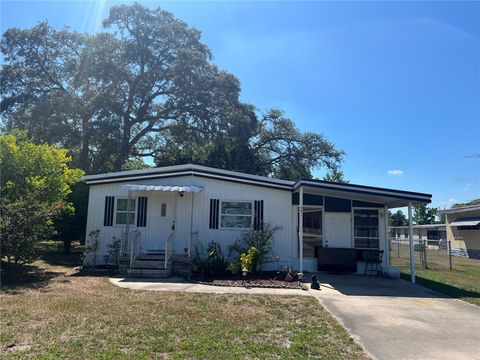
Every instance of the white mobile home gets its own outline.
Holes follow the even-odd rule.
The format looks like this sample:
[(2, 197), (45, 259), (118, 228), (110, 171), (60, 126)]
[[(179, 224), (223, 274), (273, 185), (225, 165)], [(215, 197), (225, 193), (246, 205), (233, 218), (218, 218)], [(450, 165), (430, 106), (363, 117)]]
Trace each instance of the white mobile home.
[(111, 243), (113, 237), (121, 238), (121, 254), (128, 258), (131, 267), (136, 258), (146, 255), (164, 253), (166, 266), (173, 255), (187, 258), (193, 256), (195, 248), (201, 244), (205, 246), (212, 240), (222, 245), (224, 253), (228, 253), (228, 246), (248, 230), (259, 230), (265, 223), (282, 228), (275, 234), (274, 244), (276, 263), (270, 264), (270, 268), (289, 266), (299, 270), (312, 271), (334, 269), (347, 269), (355, 271), (363, 250), (385, 250), (384, 267), (388, 267), (388, 236), (386, 216), (388, 208), (431, 202), (431, 195), (427, 194), (351, 184), (344, 184), (310, 179), (294, 182), (188, 164), (176, 166), (86, 176), (82, 179), (90, 186), (86, 239), (88, 247), (93, 238), (89, 234), (98, 230), (98, 246), (95, 252), (90, 252), (85, 260), (89, 264), (101, 264), (107, 260), (107, 245)]

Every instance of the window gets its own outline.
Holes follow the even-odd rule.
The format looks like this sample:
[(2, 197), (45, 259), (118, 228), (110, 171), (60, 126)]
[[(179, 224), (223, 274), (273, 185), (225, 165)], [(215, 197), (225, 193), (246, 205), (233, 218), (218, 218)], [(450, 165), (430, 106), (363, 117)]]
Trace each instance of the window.
[(354, 209), (354, 238), (355, 248), (367, 248), (379, 249), (379, 221), (378, 210), (362, 209)]
[(252, 201), (222, 201), (221, 203), (220, 220), (221, 228), (231, 228), (248, 229), (252, 228), (252, 222), (253, 218), (252, 211)]
[(317, 247), (322, 247), (322, 209), (310, 207), (304, 207), (303, 218), (303, 257), (317, 257)]
[(128, 208), (128, 199), (123, 199), (119, 198), (121, 199), (117, 199), (116, 208), (115, 225), (126, 225), (127, 221), (127, 213), (129, 216), (129, 225), (134, 225), (136, 216), (136, 199), (130, 199), (130, 208)]
[(161, 206), (161, 217), (165, 217), (166, 215), (167, 204), (166, 203), (162, 203)]
[(322, 236), (322, 210), (312, 210), (304, 209), (303, 218), (303, 232), (304, 236), (313, 235), (317, 235)]

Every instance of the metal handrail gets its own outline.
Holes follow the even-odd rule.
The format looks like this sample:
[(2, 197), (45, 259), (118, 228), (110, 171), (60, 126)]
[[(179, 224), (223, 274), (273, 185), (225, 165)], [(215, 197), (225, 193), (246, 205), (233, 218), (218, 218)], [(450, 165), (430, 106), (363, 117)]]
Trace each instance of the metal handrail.
[(130, 261), (130, 268), (132, 268), (134, 260), (137, 257), (138, 253), (138, 240), (140, 233), (141, 232), (135, 231), (134, 230), (135, 234), (134, 238), (131, 241)]
[(165, 269), (167, 269), (168, 265), (169, 256), (169, 252), (168, 248), (172, 238), (173, 240), (174, 231), (172, 231), (168, 237), (165, 242)]

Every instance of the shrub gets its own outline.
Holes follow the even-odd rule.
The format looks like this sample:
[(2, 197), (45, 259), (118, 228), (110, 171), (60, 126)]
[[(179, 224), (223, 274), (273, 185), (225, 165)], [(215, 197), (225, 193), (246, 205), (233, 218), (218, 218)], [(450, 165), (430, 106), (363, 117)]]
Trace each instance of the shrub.
[(15, 265), (29, 263), (35, 259), (34, 245), (40, 240), (46, 239), (53, 234), (53, 228), (49, 221), (54, 213), (54, 209), (49, 209), (27, 198), (21, 198), (14, 201), (1, 200), (1, 206), (0, 227), (1, 235), (1, 254), (9, 264)]
[(239, 272), (241, 264), (237, 259), (244, 253), (248, 253), (252, 247), (256, 249), (256, 255), (253, 260), (252, 265), (252, 272), (261, 271), (265, 263), (271, 261), (274, 254), (273, 246), (274, 234), (281, 228), (277, 226), (275, 227), (265, 223), (262, 230), (254, 230), (247, 232), (239, 239), (232, 244), (229, 248), (232, 261), (229, 267), (232, 273)]
[(2, 216), (0, 228), (1, 255), (7, 262), (16, 264), (32, 262), (35, 258), (34, 245), (37, 241), (51, 237), (54, 232), (53, 221), (62, 214), (70, 213), (74, 210), (72, 204), (66, 199), (71, 191), (71, 186), (77, 182), (83, 171), (69, 168), (68, 164), (71, 160), (66, 150), (58, 149), (54, 146), (43, 144), (38, 145), (30, 142), (22, 132), (13, 134), (0, 135), (0, 161), (2, 169), (2, 175), (0, 179), (0, 212)]
[(248, 252), (240, 254), (240, 259), (242, 271), (247, 270), (248, 272), (252, 272), (253, 268), (254, 265), (259, 253), (257, 249), (253, 246), (249, 248)]
[(107, 247), (109, 255), (115, 260), (115, 263), (117, 261), (120, 254), (120, 239), (119, 239), (115, 236), (112, 237), (112, 242), (111, 244), (107, 244)]
[(196, 246), (195, 250), (195, 254), (193, 262), (197, 267), (202, 274), (207, 273), (212, 276), (219, 275), (224, 273), (226, 269), (228, 264), (225, 260), (221, 246), (216, 241), (211, 241), (207, 246), (206, 252), (201, 245)]
[(93, 258), (92, 264), (95, 265), (96, 256), (96, 252), (98, 247), (99, 241), (98, 242), (100, 231), (99, 229), (91, 231), (88, 235), (89, 237), (90, 238), (85, 249), (85, 255), (87, 256), (91, 253)]

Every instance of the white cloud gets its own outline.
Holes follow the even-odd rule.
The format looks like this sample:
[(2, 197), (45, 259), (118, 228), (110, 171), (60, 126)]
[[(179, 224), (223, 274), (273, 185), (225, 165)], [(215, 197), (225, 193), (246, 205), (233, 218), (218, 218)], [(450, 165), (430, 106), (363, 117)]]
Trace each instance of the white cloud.
[(388, 171), (388, 175), (395, 175), (395, 176), (399, 175), (403, 175), (403, 171), (402, 170), (394, 169), (395, 170), (390, 170)]
[(458, 201), (458, 200), (454, 198), (450, 198), (449, 201), (451, 203), (457, 203)]

